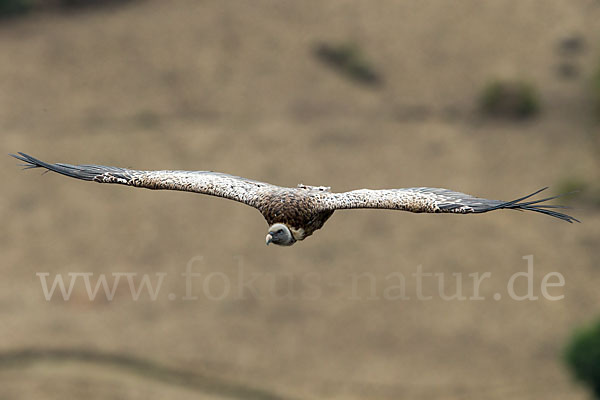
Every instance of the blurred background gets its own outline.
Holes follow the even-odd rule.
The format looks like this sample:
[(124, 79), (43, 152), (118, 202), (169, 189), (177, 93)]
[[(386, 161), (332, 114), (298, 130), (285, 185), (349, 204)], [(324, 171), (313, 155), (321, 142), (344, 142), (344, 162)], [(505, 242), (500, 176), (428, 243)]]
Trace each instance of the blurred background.
[[(563, 199), (583, 223), (571, 225), (543, 215), (505, 211), (476, 216), (428, 215), (366, 210), (336, 212), (324, 229), (289, 249), (263, 245), (267, 226), (259, 213), (242, 205), (206, 196), (85, 183), (37, 170), (21, 171), (16, 160), (4, 157), (1, 179), (0, 390), (0, 399), (72, 398), (157, 399), (161, 398), (242, 399), (588, 399), (592, 390), (574, 379), (573, 332), (596, 321), (599, 311), (600, 159), (600, 4), (597, 0), (407, 1), (202, 1), (0, 0), (0, 119), (3, 154), (23, 151), (50, 162), (112, 165), (142, 169), (216, 170), (289, 187), (300, 183), (331, 186), (333, 191), (420, 186), (444, 187), (488, 198), (509, 200), (550, 185), (550, 195), (578, 189), (578, 195)], [(153, 284), (166, 274), (155, 300), (145, 293), (134, 301), (124, 277), (111, 301), (101, 294), (91, 301), (81, 280), (75, 283), (68, 301), (56, 294), (47, 302), (38, 273), (49, 273), (48, 281), (74, 272), (113, 277), (113, 272), (147, 274)], [(456, 291), (452, 273), (465, 276), (465, 294), (472, 295), (467, 274), (492, 274), (480, 290), (485, 300), (447, 301), (437, 295), (438, 280), (427, 279), (423, 287), (432, 300), (417, 300), (411, 275), (420, 266), (425, 273), (446, 273), (446, 294)], [(506, 296), (506, 283), (513, 274), (527, 270), (526, 255), (534, 256), (534, 301), (515, 301)], [(550, 291), (565, 298), (554, 302), (540, 296), (540, 282), (549, 272), (561, 272), (566, 284)], [(385, 296), (392, 274), (405, 275), (408, 300), (393, 300)], [(195, 300), (184, 300), (186, 266), (203, 275), (193, 279)], [(600, 381), (599, 358), (585, 361)], [(204, 277), (216, 276), (207, 293)]]

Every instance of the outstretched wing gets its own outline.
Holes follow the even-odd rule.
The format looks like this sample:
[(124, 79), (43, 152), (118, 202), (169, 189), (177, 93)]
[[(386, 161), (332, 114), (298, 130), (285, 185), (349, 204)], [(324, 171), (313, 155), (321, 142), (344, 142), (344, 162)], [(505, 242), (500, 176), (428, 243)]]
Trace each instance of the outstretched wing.
[(73, 165), (60, 163), (52, 164), (44, 162), (26, 154), (18, 152), (18, 155), (10, 155), (24, 162), (25, 169), (39, 167), (74, 178), (102, 183), (114, 183), (143, 188), (187, 191), (215, 196), (233, 200), (255, 207), (260, 199), (260, 192), (277, 186), (226, 174), (208, 171), (144, 171), (115, 167), (95, 165)]
[(555, 209), (568, 208), (563, 206), (542, 204), (559, 196), (555, 196), (536, 200), (527, 200), (546, 189), (544, 188), (524, 197), (511, 201), (492, 200), (474, 197), (466, 194), (445, 189), (420, 187), (421, 188), (412, 188), (381, 190), (374, 190), (364, 189), (341, 193), (332, 193), (323, 200), (324, 208), (329, 210), (342, 209), (368, 208), (401, 210), (419, 213), (457, 213), (461, 214), (474, 213), (481, 213), (501, 209), (512, 209), (534, 211), (555, 217), (571, 223), (578, 220), (568, 215), (555, 211)]

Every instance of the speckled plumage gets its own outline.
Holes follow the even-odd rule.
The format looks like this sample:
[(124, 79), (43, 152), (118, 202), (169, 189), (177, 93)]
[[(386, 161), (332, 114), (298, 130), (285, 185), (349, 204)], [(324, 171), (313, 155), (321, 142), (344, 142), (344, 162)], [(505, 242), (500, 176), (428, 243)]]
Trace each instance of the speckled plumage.
[(421, 213), (481, 213), (499, 209), (514, 209), (534, 211), (555, 217), (569, 222), (578, 221), (574, 218), (554, 210), (564, 206), (541, 204), (556, 197), (525, 201), (542, 190), (512, 201), (488, 200), (445, 189), (425, 187), (381, 190), (362, 189), (341, 193), (331, 193), (328, 187), (316, 187), (299, 184), (297, 188), (288, 188), (221, 173), (206, 171), (145, 171), (96, 165), (74, 165), (58, 163), (54, 164), (46, 163), (23, 153), (12, 156), (26, 163), (25, 168), (41, 167), (70, 177), (103, 183), (114, 183), (151, 189), (179, 190), (204, 194), (230, 199), (249, 205), (259, 210), (269, 225), (281, 223), (289, 228), (295, 240), (302, 240), (321, 228), (335, 210), (364, 208), (400, 210)]

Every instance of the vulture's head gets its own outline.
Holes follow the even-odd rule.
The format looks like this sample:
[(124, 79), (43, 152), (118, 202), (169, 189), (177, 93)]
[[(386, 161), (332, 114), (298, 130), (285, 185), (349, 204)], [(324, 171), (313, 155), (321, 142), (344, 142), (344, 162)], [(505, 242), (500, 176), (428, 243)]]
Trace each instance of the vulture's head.
[(293, 236), (289, 228), (284, 224), (280, 223), (276, 223), (269, 227), (268, 233), (266, 237), (266, 244), (268, 245), (271, 243), (282, 246), (289, 246), (293, 245), (296, 241)]

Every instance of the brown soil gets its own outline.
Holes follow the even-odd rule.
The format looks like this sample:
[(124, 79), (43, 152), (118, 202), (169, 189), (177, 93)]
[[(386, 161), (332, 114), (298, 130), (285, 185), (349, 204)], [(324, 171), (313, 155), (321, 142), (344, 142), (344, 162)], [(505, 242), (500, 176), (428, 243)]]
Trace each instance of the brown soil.
[[(2, 170), (0, 316), (0, 397), (10, 399), (53, 398), (168, 398), (457, 399), (587, 399), (587, 392), (573, 382), (559, 357), (573, 328), (598, 316), (600, 270), (597, 266), (600, 213), (587, 205), (571, 212), (584, 223), (572, 225), (540, 215), (502, 211), (477, 216), (419, 215), (386, 211), (339, 211), (316, 235), (288, 249), (263, 245), (267, 226), (255, 210), (228, 201), (182, 193), (157, 192), (83, 182), (36, 171), (19, 171), (13, 158), (5, 157)], [(589, 0), (511, 0), (491, 2), (355, 1), (322, 2), (151, 0), (69, 12), (47, 10), (0, 22), (0, 123), (3, 154), (23, 151), (50, 162), (91, 163), (147, 169), (216, 170), (288, 186), (302, 184), (331, 186), (333, 190), (421, 186), (445, 187), (489, 198), (511, 199), (573, 176), (591, 183), (598, 182), (599, 141), (585, 90), (599, 58), (600, 2)], [(134, 301), (123, 283), (112, 300), (89, 300), (80, 281), (69, 301), (44, 299), (38, 273), (111, 272), (167, 273), (156, 302), (145, 295)], [(477, 99), (486, 83), (495, 78), (524, 80), (538, 87), (542, 101), (540, 115), (528, 121), (488, 120), (477, 114)], [(490, 272), (492, 276), (481, 288), (484, 301), (417, 300), (412, 275), (420, 264), (425, 272), (463, 273), (466, 286), (468, 274)], [(315, 44), (354, 41), (382, 77), (382, 84), (372, 87), (353, 82), (314, 56)], [(505, 294), (510, 275), (527, 269), (523, 256), (534, 254), (535, 295), (545, 274), (556, 271), (564, 276), (563, 300), (514, 301)], [(222, 272), (232, 283), (230, 296), (211, 301), (202, 290), (203, 277)], [(205, 257), (193, 267), (204, 276), (194, 281), (195, 301), (184, 301), (185, 285), (181, 273), (195, 256)], [(406, 275), (408, 300), (384, 299), (393, 272)], [(256, 294), (233, 295), (240, 269), (247, 277), (257, 273)], [(574, 34), (584, 37), (584, 47), (578, 52), (560, 51), (561, 40)], [(557, 72), (566, 59), (580, 72), (568, 79)], [(437, 282), (427, 279), (423, 291), (436, 294)], [(212, 294), (224, 289), (215, 277)], [(128, 365), (119, 353), (142, 364)], [(29, 348), (27, 361), (14, 358)], [(51, 350), (66, 356), (48, 357)]]

